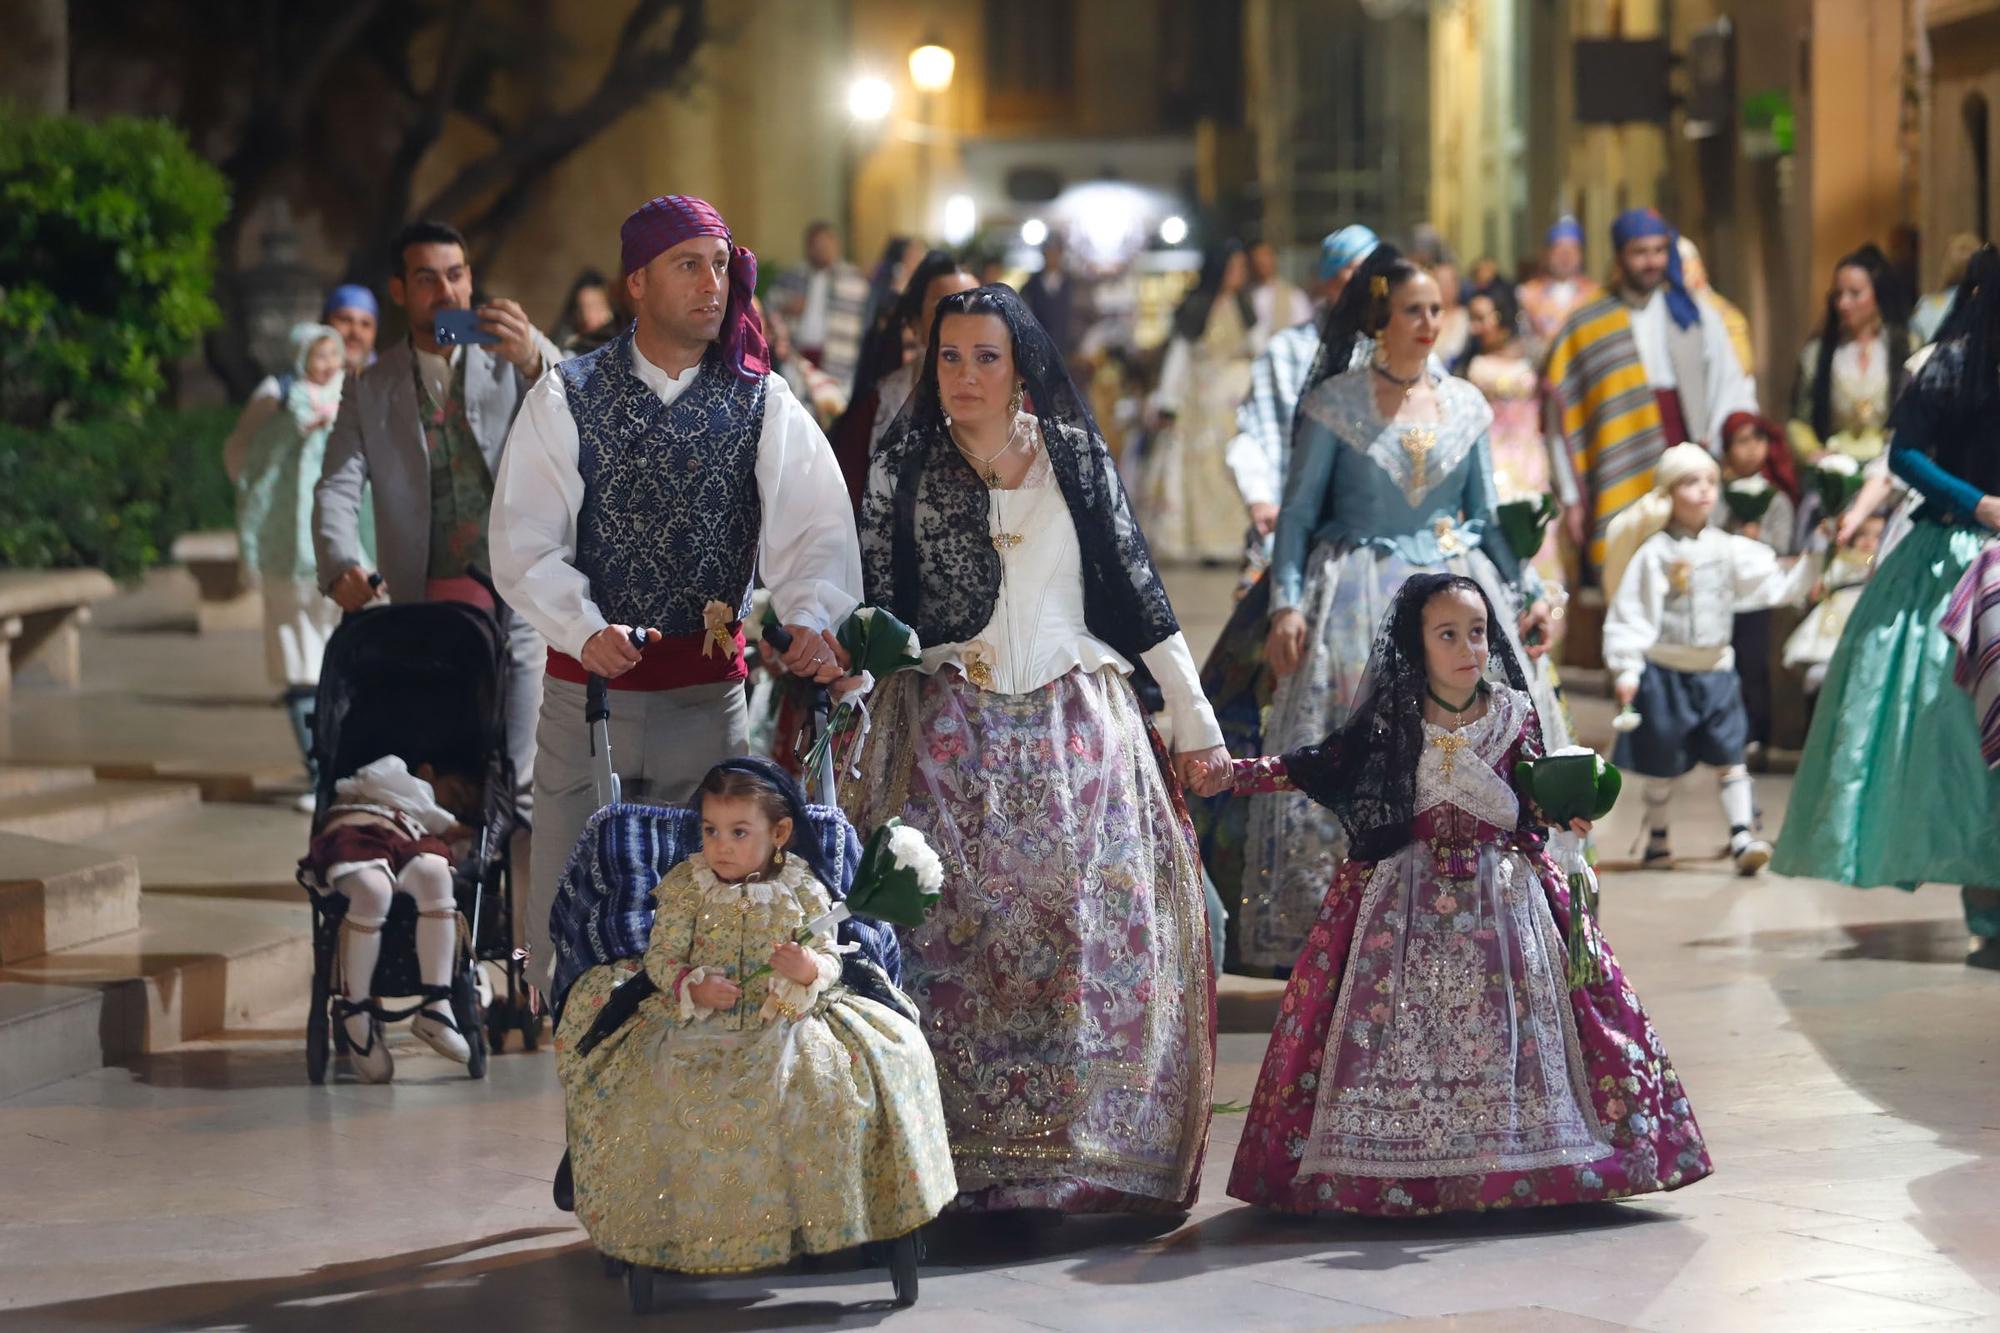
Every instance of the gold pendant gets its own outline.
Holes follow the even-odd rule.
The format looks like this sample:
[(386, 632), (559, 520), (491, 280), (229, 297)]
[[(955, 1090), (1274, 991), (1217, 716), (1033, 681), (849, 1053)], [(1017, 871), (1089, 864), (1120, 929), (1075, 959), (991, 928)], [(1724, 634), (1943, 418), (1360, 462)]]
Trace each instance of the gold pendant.
[(1457, 733), (1448, 732), (1432, 738), (1431, 743), (1440, 750), (1442, 777), (1449, 782), (1453, 774), (1456, 759), (1460, 753), (1470, 746), (1470, 742)]
[(1000, 482), (1000, 477), (996, 470), (989, 467), (982, 474), (983, 482), (991, 489), (998, 489)]
[(1429, 426), (1413, 426), (1405, 429), (1402, 439), (1403, 446), (1412, 464), (1412, 487), (1420, 492), (1424, 487), (1426, 478), (1427, 458), (1437, 442), (1437, 431)]
[(989, 664), (982, 659), (974, 657), (966, 665), (966, 677), (980, 690), (991, 690), (994, 682), (993, 671)]

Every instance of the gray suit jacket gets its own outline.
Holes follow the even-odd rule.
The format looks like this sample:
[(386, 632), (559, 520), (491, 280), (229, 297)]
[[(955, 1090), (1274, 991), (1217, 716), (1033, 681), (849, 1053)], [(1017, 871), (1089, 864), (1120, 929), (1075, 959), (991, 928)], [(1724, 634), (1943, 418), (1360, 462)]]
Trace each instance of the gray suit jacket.
[[(427, 581), (431, 511), (429, 458), (418, 407), (413, 348), (404, 340), (383, 351), (374, 364), (346, 379), (341, 405), (327, 445), (321, 477), (315, 489), (313, 531), (318, 577), (324, 591), (349, 567), (363, 563), (358, 540), (358, 519), (364, 486), (371, 486), (379, 569), (392, 601), (420, 601)], [(483, 346), (466, 345), (465, 417), (490, 469), (496, 472), (513, 419), (532, 381)], [(554, 346), (537, 332), (546, 370), (563, 358)]]

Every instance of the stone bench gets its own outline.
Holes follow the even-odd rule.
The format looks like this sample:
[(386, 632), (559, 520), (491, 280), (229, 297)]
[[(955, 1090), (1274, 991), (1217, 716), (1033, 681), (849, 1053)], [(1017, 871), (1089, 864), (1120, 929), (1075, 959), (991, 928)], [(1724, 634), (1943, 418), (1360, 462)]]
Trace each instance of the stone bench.
[(197, 584), (198, 598), (196, 613), (198, 632), (205, 633), (231, 629), (255, 629), (261, 627), (262, 607), (252, 579), (242, 563), (238, 535), (232, 529), (185, 533), (176, 539), (169, 554), (172, 560), (185, 568)]
[(0, 570), (0, 707), (10, 698), (13, 676), (20, 667), (34, 661), (44, 667), (58, 683), (74, 688), (81, 682), (81, 628), (89, 619), (91, 603), (113, 596), (117, 587), (104, 572), (93, 569), (66, 570)]

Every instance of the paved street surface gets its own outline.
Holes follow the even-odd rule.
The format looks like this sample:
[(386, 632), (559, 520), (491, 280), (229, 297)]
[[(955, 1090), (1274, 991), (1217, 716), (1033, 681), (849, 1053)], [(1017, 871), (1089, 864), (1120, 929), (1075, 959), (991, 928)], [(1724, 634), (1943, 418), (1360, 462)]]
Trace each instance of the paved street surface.
[[(1185, 1220), (1091, 1219), (1034, 1232), (986, 1223), (948, 1227), (933, 1241), (917, 1308), (890, 1310), (886, 1274), (838, 1264), (742, 1279), (665, 1284), (661, 1312), (632, 1327), (698, 1331), (823, 1328), (1144, 1330), (1399, 1327), (1563, 1333), (1607, 1328), (1801, 1330), (2000, 1327), (2000, 1067), (1994, 1034), (2000, 975), (1966, 969), (1955, 892), (1857, 892), (1807, 881), (1735, 879), (1720, 860), (1691, 859), (1670, 873), (1606, 873), (1606, 930), (1682, 1072), (1717, 1163), (1715, 1177), (1673, 1195), (1532, 1214), (1408, 1222), (1276, 1219), (1222, 1193), (1242, 1117), (1216, 1117), (1199, 1205)], [(0, 1329), (506, 1330), (626, 1327), (623, 1286), (605, 1280), (580, 1228), (549, 1203), (549, 1180), (561, 1151), (561, 1109), (549, 1054), (505, 1054), (481, 1084), (399, 1038), (394, 1085), (305, 1084), (298, 1005), (197, 1042), (0, 1101)], [(190, 684), (189, 665), (237, 640), (121, 630), (110, 615), (86, 649), (93, 681), (127, 679), (150, 641), (158, 695), (181, 711), (144, 720), (139, 702), (17, 693), (8, 758), (61, 761), (64, 745), (108, 744), (92, 713), (179, 737), (205, 689), (228, 724), (182, 746), (184, 762), (281, 772), (288, 744), (278, 712), (255, 707), (256, 672), (222, 667)], [(221, 837), (209, 873), (185, 835), (139, 853), (141, 870), (222, 884), (242, 880)], [(1689, 782), (1676, 845), (1690, 859), (1715, 855), (1723, 838), (1711, 782)], [(1248, 1029), (1222, 1036), (1217, 1099), (1247, 1100), (1265, 1035)], [(275, 804), (201, 807), (247, 814), (255, 854), (274, 861), (292, 842)], [(1195, 605), (1228, 582), (1206, 575), (1173, 580), (1199, 652), (1216, 624)], [(1635, 833), (1628, 816), (1603, 830), (1606, 858), (1624, 856)], [(1781, 821), (1787, 779), (1759, 785), (1770, 826)], [(1269, 1004), (1269, 988), (1238, 986), (1241, 1012)], [(1586, 735), (1609, 714), (1580, 704)]]

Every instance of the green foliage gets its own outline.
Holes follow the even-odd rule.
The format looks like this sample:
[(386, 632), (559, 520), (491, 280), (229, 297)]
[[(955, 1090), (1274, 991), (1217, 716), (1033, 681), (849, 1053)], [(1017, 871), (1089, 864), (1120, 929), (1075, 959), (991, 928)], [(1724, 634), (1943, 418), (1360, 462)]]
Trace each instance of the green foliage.
[(89, 423), (68, 421), (40, 431), (0, 425), (0, 568), (98, 567), (117, 577), (130, 577), (165, 558), (175, 538), (186, 531), (234, 527), (234, 493), (222, 467), (222, 444), (237, 415), (232, 407), (153, 412), (135, 420), (113, 416)]
[(33, 427), (73, 417), (136, 413), (154, 402), (165, 383), (162, 366), (186, 354), (200, 333), (219, 321), (211, 296), (212, 234), (228, 213), (228, 191), (221, 173), (193, 153), (181, 133), (166, 122), (114, 117), (94, 124), (66, 116), (29, 116), (0, 104), (0, 422)]

